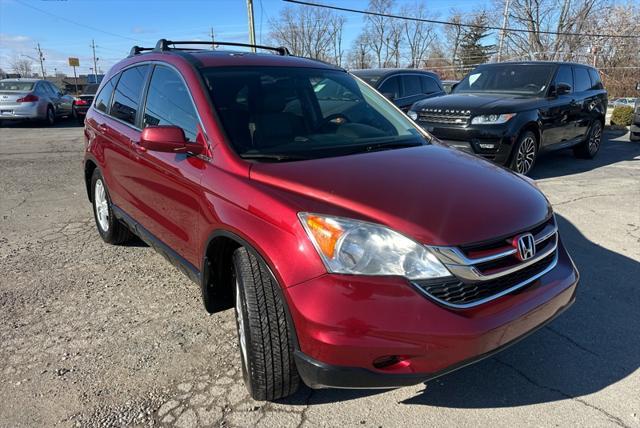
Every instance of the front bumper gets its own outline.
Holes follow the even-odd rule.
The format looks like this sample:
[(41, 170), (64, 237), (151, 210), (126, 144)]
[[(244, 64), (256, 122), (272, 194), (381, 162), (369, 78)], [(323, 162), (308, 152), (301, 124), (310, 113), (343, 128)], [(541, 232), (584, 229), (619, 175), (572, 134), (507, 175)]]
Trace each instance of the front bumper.
[[(518, 291), (477, 307), (461, 310), (442, 307), (416, 291), (408, 282), (397, 278), (367, 278), (343, 275), (328, 275), (288, 288), (287, 297), (298, 336), (299, 349), (296, 353), (296, 361), (301, 378), (311, 387), (366, 388), (389, 388), (420, 383), (473, 363), (507, 347), (549, 322), (573, 304), (579, 276), (566, 251), (560, 245), (557, 266), (546, 274)], [(374, 366), (374, 362), (389, 356), (401, 356), (401, 362), (380, 368)]]
[(516, 141), (518, 130), (513, 127), (511, 121), (506, 124), (496, 125), (473, 125), (457, 126), (453, 125), (449, 126), (441, 124), (431, 123), (418, 120), (416, 123), (437, 138), (444, 144), (469, 153), (477, 155), (502, 165), (506, 165), (510, 158), (511, 151)]

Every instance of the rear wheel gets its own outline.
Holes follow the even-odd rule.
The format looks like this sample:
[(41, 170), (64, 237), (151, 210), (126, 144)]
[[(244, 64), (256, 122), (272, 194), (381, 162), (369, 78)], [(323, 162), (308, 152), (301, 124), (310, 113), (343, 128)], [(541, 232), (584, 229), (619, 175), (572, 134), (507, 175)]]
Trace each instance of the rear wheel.
[(591, 159), (595, 157), (599, 150), (601, 144), (602, 134), (602, 125), (600, 121), (595, 121), (591, 126), (584, 142), (581, 143), (573, 148), (575, 156), (580, 158)]
[(242, 368), (244, 380), (250, 395), (257, 400), (275, 400), (292, 394), (298, 389), (299, 379), (293, 356), (294, 350), (291, 331), (287, 321), (285, 305), (278, 289), (278, 285), (265, 264), (242, 246), (234, 252), (233, 258), (235, 273), (235, 283), (236, 303), (235, 308)]
[(123, 224), (114, 216), (108, 191), (105, 183), (100, 171), (96, 168), (93, 173), (91, 185), (94, 216), (97, 228), (100, 235), (105, 242), (112, 244), (121, 244), (126, 242), (130, 239), (132, 235), (128, 228)]
[(53, 108), (54, 107), (48, 106), (45, 118), (45, 124), (49, 126), (53, 126), (55, 123), (55, 112)]
[(519, 138), (515, 146), (510, 167), (514, 171), (527, 176), (533, 168), (534, 165), (537, 158), (538, 148), (538, 143), (536, 135), (531, 131), (525, 131)]

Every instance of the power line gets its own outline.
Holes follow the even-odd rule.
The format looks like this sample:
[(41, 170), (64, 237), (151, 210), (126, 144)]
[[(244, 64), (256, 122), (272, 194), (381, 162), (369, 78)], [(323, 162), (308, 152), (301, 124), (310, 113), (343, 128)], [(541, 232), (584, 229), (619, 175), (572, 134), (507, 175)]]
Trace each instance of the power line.
[(578, 33), (534, 30), (498, 27), (492, 26), (485, 26), (473, 24), (466, 24), (456, 23), (449, 21), (410, 17), (399, 15), (376, 12), (316, 3), (299, 0), (282, 0), (282, 1), (295, 4), (336, 10), (346, 12), (377, 16), (395, 19), (414, 21), (437, 24), (488, 30), (494, 30), (514, 32), (521, 32), (537, 34), (544, 34), (570, 36), (583, 36), (609, 38), (629, 38), (631, 39), (640, 38), (640, 35), (618, 35), (606, 34), (584, 33)]
[(106, 34), (115, 37), (117, 37), (137, 42), (140, 40), (129, 37), (99, 29), (88, 25), (77, 22), (62, 16), (57, 15), (47, 11), (26, 3), (21, 0), (14, 0), (19, 4), (23, 6), (27, 7), (58, 19), (71, 23), (75, 25)]

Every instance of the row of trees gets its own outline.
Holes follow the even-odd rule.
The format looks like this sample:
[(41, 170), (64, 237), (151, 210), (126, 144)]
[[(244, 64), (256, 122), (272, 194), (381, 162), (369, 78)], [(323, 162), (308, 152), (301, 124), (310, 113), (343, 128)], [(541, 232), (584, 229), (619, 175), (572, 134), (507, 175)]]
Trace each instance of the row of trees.
[(444, 78), (459, 78), (476, 65), (498, 59), (496, 42), (502, 32), (486, 28), (501, 26), (505, 1), (509, 1), (507, 27), (527, 32), (505, 31), (501, 60), (561, 60), (594, 64), (600, 68), (612, 96), (632, 94), (636, 82), (640, 80), (640, 39), (569, 35), (565, 33), (640, 35), (640, 6), (635, 2), (621, 3), (614, 0), (495, 0), (493, 9), (479, 9), (471, 13), (462, 13), (454, 9), (445, 17), (429, 11), (426, 1), (420, 0), (398, 6), (394, 0), (370, 0), (367, 10), (372, 12), (428, 19), (440, 19), (453, 23), (445, 25), (391, 18), (375, 15), (363, 15), (361, 31), (349, 46), (345, 46), (343, 36), (346, 23), (344, 16), (332, 10), (302, 6), (288, 6), (279, 17), (269, 21), (271, 43), (287, 46), (293, 53), (318, 59), (351, 68), (390, 67), (413, 67), (434, 69)]

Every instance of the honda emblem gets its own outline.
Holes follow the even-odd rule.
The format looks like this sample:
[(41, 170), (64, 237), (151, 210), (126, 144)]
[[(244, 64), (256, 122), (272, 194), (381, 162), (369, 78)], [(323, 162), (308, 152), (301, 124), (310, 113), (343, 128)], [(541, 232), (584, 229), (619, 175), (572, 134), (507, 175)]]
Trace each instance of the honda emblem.
[(535, 239), (531, 233), (528, 233), (516, 236), (513, 241), (513, 245), (516, 249), (516, 256), (520, 261), (524, 261), (529, 259), (535, 256), (536, 250), (535, 243)]

